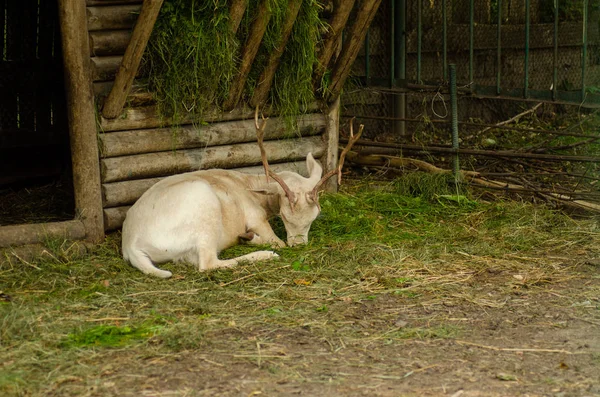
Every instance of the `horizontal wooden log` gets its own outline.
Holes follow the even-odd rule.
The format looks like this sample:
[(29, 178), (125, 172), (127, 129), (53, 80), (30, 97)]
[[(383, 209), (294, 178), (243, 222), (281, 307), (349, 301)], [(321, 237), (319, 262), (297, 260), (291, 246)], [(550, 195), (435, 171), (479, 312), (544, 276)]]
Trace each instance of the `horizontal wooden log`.
[[(156, 183), (165, 177), (152, 178), (103, 184), (102, 188), (103, 194), (103, 202), (105, 208), (121, 206), (133, 204), (143, 193)], [(307, 177), (307, 169), (305, 160), (295, 162), (271, 164), (271, 168), (274, 172), (289, 171), (296, 172)], [(265, 169), (261, 166), (253, 166), (234, 169), (237, 171), (253, 174), (263, 174)]]
[(119, 229), (122, 225), (125, 219), (127, 212), (131, 206), (123, 206), (119, 207), (108, 208), (104, 209), (104, 221), (105, 231), (111, 231)]
[[(147, 86), (143, 84), (134, 84), (127, 98), (127, 104), (132, 107), (137, 107), (153, 105), (155, 101), (153, 94), (147, 90)], [(104, 99), (109, 93), (113, 85), (114, 81), (108, 81), (106, 82), (96, 82), (93, 84), (94, 90), (94, 94), (101, 105)]]
[(86, 234), (85, 228), (82, 222), (78, 220), (70, 221), (35, 224), (29, 224), (6, 226), (0, 226), (0, 247), (6, 247), (19, 246), (27, 244), (34, 244), (43, 242), (50, 238), (63, 238), (71, 240), (81, 240), (85, 238)]
[(131, 38), (131, 30), (114, 30), (112, 31), (100, 31), (90, 32), (89, 38), (90, 40), (90, 56), (102, 56), (123, 55)]
[(104, 56), (100, 57), (91, 57), (92, 69), (92, 77), (93, 81), (105, 81), (114, 80), (115, 76), (123, 57), (121, 56)]
[(135, 23), (141, 9), (141, 1), (140, 4), (126, 5), (102, 6), (91, 6), (87, 7), (87, 15), (88, 31), (114, 30), (131, 29)]
[[(204, 149), (191, 149), (174, 152), (163, 152), (111, 158), (101, 160), (102, 178), (103, 183), (170, 175), (185, 172), (211, 168), (236, 168), (261, 164), (260, 150), (255, 143), (240, 144), (211, 147)], [(326, 151), (326, 145), (321, 136), (293, 139), (265, 142), (265, 148), (269, 156), (269, 160), (274, 162), (295, 161), (305, 157), (307, 153), (312, 152), (315, 157), (320, 157)]]
[[(103, 156), (107, 158), (128, 155), (167, 151), (178, 149), (187, 149), (220, 145), (237, 143), (256, 142), (256, 133), (253, 119), (216, 123), (205, 125), (187, 125), (177, 128), (170, 127), (158, 129), (150, 129), (115, 132), (100, 135)], [(323, 132), (325, 127), (325, 117), (320, 113), (301, 116), (298, 119), (300, 136), (312, 136)], [(287, 132), (285, 122), (282, 118), (271, 118), (267, 124), (265, 132), (265, 139), (269, 140), (287, 138), (298, 136), (298, 132)]]
[[(142, 107), (125, 109), (120, 117), (113, 119), (107, 119), (100, 116), (100, 129), (104, 132), (165, 127), (172, 125), (172, 120), (166, 119), (159, 116), (156, 106), (146, 106)], [(237, 120), (252, 119), (256, 110), (243, 106), (234, 109), (228, 112), (224, 112), (217, 109), (203, 113), (203, 122), (230, 121)], [(309, 113), (320, 110), (319, 104), (314, 101), (304, 112)], [(179, 125), (192, 123), (194, 121), (189, 117), (183, 117), (179, 121)], [(264, 111), (265, 116), (273, 116), (275, 113), (267, 108)]]

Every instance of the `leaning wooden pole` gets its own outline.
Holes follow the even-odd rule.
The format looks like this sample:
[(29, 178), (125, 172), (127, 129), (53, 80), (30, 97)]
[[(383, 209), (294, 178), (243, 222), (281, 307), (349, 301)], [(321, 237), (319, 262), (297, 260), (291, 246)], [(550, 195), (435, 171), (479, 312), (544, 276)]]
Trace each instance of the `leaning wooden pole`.
[(334, 4), (333, 16), (332, 17), (329, 24), (329, 29), (323, 43), (323, 45), (318, 55), (313, 78), (313, 86), (318, 87), (328, 66), (330, 61), (338, 47), (340, 37), (355, 3), (355, 0), (337, 0)]
[(236, 33), (242, 20), (248, 4), (248, 0), (233, 0), (230, 6), (229, 13), (230, 18), (229, 23), (230, 28), (232, 33)]
[(340, 54), (333, 69), (331, 83), (329, 86), (328, 100), (333, 101), (339, 96), (346, 80), (350, 73), (354, 61), (361, 47), (368, 29), (379, 7), (381, 0), (363, 0), (359, 5), (354, 22), (346, 38)]
[(74, 191), (76, 212), (85, 227), (86, 239), (91, 242), (100, 242), (104, 237), (103, 215), (100, 182), (100, 174), (93, 89), (91, 75), (91, 69), (89, 43), (87, 35), (87, 19), (85, 2), (78, 0), (59, 0), (59, 11), (67, 104), (69, 124), (71, 154), (72, 158)]
[(118, 70), (113, 87), (103, 107), (102, 114), (105, 118), (113, 119), (120, 115), (138, 70), (141, 60), (143, 54), (164, 0), (145, 0), (144, 2), (130, 40)]
[(256, 17), (250, 28), (249, 36), (243, 49), (241, 57), (241, 61), (237, 75), (233, 80), (226, 100), (222, 107), (226, 110), (231, 110), (236, 106), (240, 99), (245, 84), (252, 65), (260, 46), (264, 34), (267, 28), (268, 23), (271, 17), (271, 12), (269, 4), (269, 0), (261, 0)]
[(288, 6), (284, 24), (282, 28), (281, 38), (276, 48), (271, 53), (268, 60), (267, 65), (260, 76), (252, 98), (250, 102), (251, 107), (262, 106), (266, 100), (282, 55), (291, 33), (299, 11), (302, 4), (302, 0), (290, 0)]

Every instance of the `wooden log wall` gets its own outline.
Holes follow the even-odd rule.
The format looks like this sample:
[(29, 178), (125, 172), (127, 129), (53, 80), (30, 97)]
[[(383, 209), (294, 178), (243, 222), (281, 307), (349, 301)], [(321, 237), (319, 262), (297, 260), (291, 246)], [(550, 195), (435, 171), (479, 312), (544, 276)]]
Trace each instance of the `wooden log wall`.
[[(180, 121), (180, 126), (174, 127), (170, 120), (164, 120), (159, 116), (151, 95), (141, 84), (143, 76), (138, 75), (121, 116), (110, 119), (99, 116), (100, 161), (105, 230), (112, 230), (120, 228), (129, 207), (149, 188), (164, 177), (178, 173), (210, 168), (226, 168), (255, 173), (263, 172), (254, 123), (254, 110), (238, 106), (226, 113), (216, 112), (203, 115), (207, 124), (195, 125), (189, 120)], [(94, 93), (100, 104), (109, 93), (131, 37), (131, 33), (141, 8), (142, 0), (86, 0)], [(306, 174), (305, 157), (310, 152), (327, 167), (334, 151), (337, 158), (337, 131), (326, 131), (331, 124), (326, 116), (315, 106), (310, 113), (298, 118), (299, 132), (290, 135), (286, 130), (284, 120), (266, 110), (265, 115), (270, 115), (265, 133), (265, 147), (274, 171), (291, 170)]]

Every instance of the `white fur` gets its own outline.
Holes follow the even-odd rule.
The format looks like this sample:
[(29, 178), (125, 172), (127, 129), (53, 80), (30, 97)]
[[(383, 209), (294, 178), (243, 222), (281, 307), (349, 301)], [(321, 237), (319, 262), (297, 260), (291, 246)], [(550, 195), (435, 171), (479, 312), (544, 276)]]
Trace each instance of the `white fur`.
[(178, 262), (183, 261), (194, 264), (201, 270), (233, 266), (242, 261), (252, 262), (270, 259), (279, 255), (271, 251), (259, 251), (229, 260), (221, 260), (216, 256), (222, 250), (238, 243), (238, 237), (248, 232), (254, 232), (250, 244), (261, 244), (268, 243), (276, 247), (282, 247), (286, 244), (276, 236), (268, 222), (269, 217), (281, 215), (286, 229), (288, 245), (306, 243), (310, 226), (319, 213), (317, 203), (310, 197), (310, 192), (321, 177), (322, 169), (310, 153), (306, 159), (310, 177), (306, 178), (294, 172), (282, 172), (278, 174), (295, 194), (297, 201), (292, 212), (288, 198), (276, 182), (267, 183), (265, 175), (251, 175), (229, 170), (208, 170), (186, 173), (165, 178), (150, 188), (129, 210), (123, 225), (122, 251), (124, 259), (143, 272), (163, 278), (171, 277), (171, 272), (159, 269), (154, 264), (172, 261)]

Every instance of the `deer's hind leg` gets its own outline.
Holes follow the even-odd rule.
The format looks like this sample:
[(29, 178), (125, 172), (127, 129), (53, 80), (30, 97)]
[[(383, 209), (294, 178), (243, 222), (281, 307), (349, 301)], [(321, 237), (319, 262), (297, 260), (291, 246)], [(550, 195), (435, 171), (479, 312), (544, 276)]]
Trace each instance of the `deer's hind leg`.
[(241, 262), (255, 262), (268, 260), (280, 256), (272, 251), (258, 251), (254, 252), (234, 258), (225, 260), (220, 260), (217, 255), (217, 251), (213, 248), (209, 248), (208, 244), (200, 244), (198, 247), (198, 263), (197, 263), (199, 271), (221, 268), (232, 267)]

